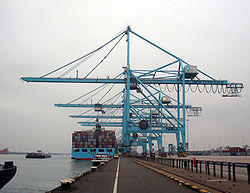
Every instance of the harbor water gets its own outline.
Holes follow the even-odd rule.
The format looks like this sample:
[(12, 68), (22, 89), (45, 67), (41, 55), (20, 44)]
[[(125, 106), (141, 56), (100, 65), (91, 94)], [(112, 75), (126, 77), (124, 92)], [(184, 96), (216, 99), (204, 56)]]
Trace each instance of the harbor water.
[(60, 179), (71, 178), (83, 172), (90, 170), (91, 165), (91, 161), (81, 160), (72, 160), (70, 155), (54, 155), (50, 158), (44, 159), (26, 159), (24, 155), (4, 154), (0, 154), (0, 162), (2, 165), (4, 161), (8, 161), (12, 160), (17, 167), (17, 172), (13, 179), (6, 185), (0, 190), (1, 193), (43, 193), (47, 191), (51, 190), (60, 185)]

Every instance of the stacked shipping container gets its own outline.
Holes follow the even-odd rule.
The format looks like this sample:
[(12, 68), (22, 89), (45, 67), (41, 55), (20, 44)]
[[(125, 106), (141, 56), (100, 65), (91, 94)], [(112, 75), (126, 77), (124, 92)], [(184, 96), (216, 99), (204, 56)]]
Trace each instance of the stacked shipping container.
[(86, 130), (84, 131), (75, 131), (72, 135), (72, 148), (115, 148), (116, 146), (116, 140), (115, 131), (109, 130)]

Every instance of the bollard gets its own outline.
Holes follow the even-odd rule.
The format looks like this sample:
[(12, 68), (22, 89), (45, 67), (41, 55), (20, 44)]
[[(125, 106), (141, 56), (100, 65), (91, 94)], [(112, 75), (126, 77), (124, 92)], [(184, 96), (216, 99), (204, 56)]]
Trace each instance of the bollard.
[(235, 163), (232, 164), (233, 176), (233, 182), (236, 182), (236, 178), (235, 167)]
[(62, 179), (64, 180), (60, 180), (61, 186), (61, 187), (63, 190), (67, 190), (71, 188), (71, 184), (76, 181), (73, 179)]
[(184, 167), (183, 166), (184, 164), (183, 159), (181, 160), (181, 164), (182, 170)]
[(96, 166), (92, 166), (91, 169), (92, 172), (95, 172), (96, 171), (98, 167)]
[(213, 175), (216, 176), (216, 165), (214, 161), (213, 164)]
[(193, 160), (191, 160), (191, 170), (193, 173)]
[(198, 173), (198, 162), (199, 162), (198, 160), (195, 166), (196, 168), (196, 173)]
[(187, 165), (189, 171), (190, 168), (190, 160), (188, 160), (188, 164)]
[(228, 180), (231, 180), (231, 164), (232, 163), (228, 162)]

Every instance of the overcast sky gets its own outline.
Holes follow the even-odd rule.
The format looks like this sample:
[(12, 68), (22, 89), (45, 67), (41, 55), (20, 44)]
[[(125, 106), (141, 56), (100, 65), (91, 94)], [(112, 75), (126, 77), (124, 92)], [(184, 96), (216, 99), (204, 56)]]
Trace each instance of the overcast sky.
[[(86, 92), (92, 85), (24, 83), (19, 80), (21, 76), (40, 76), (96, 48), (113, 37), (128, 25), (136, 32), (187, 61), (198, 66), (202, 70), (215, 78), (232, 82), (243, 82), (245, 87), (241, 98), (222, 98), (220, 94), (188, 94), (187, 103), (196, 106), (202, 106), (203, 110), (201, 117), (189, 118), (190, 142), (191, 149), (203, 149), (214, 148), (220, 145), (240, 146), (244, 143), (250, 145), (250, 126), (249, 122), (250, 112), (250, 75), (250, 0), (205, 0), (201, 1), (187, 0), (172, 1), (168, 0), (142, 1), (129, 0), (125, 1), (116, 0), (112, 1), (82, 0), (67, 1), (63, 0), (0, 0), (0, 93), (0, 148), (8, 147), (10, 151), (34, 151), (38, 149), (53, 152), (71, 152), (71, 132), (82, 128), (77, 124), (78, 120), (69, 118), (68, 115), (82, 113), (82, 109), (69, 109), (57, 108), (53, 104), (68, 102)], [(155, 66), (162, 65), (161, 57), (155, 60), (147, 59), (148, 53), (138, 42), (135, 47), (131, 57), (140, 69), (146, 68), (150, 69), (149, 61)], [(119, 74), (126, 63), (125, 57), (119, 52), (101, 69), (105, 70), (95, 72), (104, 77), (110, 74)], [(173, 135), (164, 139), (169, 143), (173, 143)], [(131, 64), (131, 68), (137, 68), (136, 64)]]

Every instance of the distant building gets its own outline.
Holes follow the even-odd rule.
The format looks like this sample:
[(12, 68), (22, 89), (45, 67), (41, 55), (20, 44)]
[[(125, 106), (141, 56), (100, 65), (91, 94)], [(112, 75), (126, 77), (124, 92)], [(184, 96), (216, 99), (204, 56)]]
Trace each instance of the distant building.
[(246, 148), (236, 147), (232, 147), (228, 146), (226, 149), (222, 150), (222, 155), (238, 156), (245, 156), (247, 155), (246, 150)]

